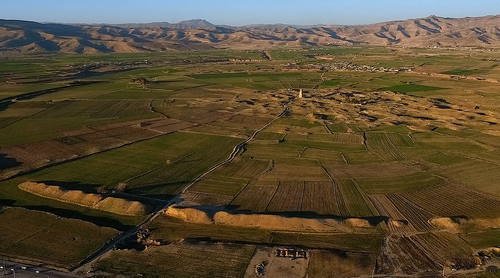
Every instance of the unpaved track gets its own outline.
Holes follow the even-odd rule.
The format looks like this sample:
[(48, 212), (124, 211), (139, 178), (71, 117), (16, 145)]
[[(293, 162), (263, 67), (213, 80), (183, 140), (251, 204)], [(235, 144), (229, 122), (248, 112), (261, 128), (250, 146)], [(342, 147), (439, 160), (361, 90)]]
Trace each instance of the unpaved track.
[(216, 164), (193, 180), (190, 184), (186, 185), (180, 193), (185, 193), (189, 188), (199, 181), (204, 177), (213, 172), (222, 166), (226, 164), (231, 162), (243, 149), (246, 144), (255, 139), (258, 134), (259, 133), (270, 125), (276, 120), (282, 117), (288, 111), (288, 107), (284, 107), (286, 108), (277, 116), (260, 128), (254, 131), (251, 136), (244, 141), (235, 146), (230, 154), (227, 159), (223, 161)]
[[(155, 212), (151, 214), (143, 221), (132, 229), (124, 232), (120, 234), (83, 260), (77, 268), (73, 269), (72, 273), (77, 274), (86, 273), (91, 270), (92, 264), (102, 257), (109, 251), (114, 248), (116, 244), (134, 235), (141, 229), (146, 226), (159, 216), (163, 214), (163, 211), (173, 204), (177, 202), (177, 198), (173, 198), (162, 207)], [(259, 132), (270, 126), (273, 122), (282, 117), (287, 113), (289, 103), (284, 106), (284, 110), (277, 116), (258, 129), (253, 132), (251, 136), (244, 141), (236, 145), (233, 149), (228, 158), (223, 161), (216, 164), (206, 171), (195, 178), (192, 182), (188, 184), (182, 189), (181, 193), (185, 192), (193, 185), (209, 174), (226, 164), (231, 162), (243, 149), (246, 144), (255, 139)]]

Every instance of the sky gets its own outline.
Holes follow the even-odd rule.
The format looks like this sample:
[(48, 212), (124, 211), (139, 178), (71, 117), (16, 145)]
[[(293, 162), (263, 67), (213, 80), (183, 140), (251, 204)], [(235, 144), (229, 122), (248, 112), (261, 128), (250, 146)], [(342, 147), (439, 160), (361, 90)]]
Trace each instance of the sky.
[(500, 14), (500, 0), (0, 0), (0, 19), (16, 19), (43, 22), (74, 23), (134, 23), (157, 22), (176, 22), (189, 19), (205, 19), (215, 24), (236, 25), (278, 23), (304, 25), (321, 24), (365, 24), (392, 20), (425, 17), (431, 15), (436, 15), (448, 17), (458, 17), (492, 15)]

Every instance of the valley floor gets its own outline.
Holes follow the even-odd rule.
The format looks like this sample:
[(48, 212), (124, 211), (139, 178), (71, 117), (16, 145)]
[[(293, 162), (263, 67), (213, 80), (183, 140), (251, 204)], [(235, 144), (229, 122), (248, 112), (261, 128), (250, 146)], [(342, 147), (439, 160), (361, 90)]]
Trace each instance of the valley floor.
[(94, 55), (23, 56), (4, 59), (0, 65), (0, 222), (0, 253), (10, 276), (12, 267), (20, 275), (40, 275), (36, 271), (54, 276), (197, 277), (427, 277), (496, 277), (500, 263), (500, 139), (500, 85), (499, 51), (476, 49), (414, 49), (371, 47), (276, 49), (265, 52), (273, 59), (263, 59), (260, 51), (213, 50), (207, 51)]

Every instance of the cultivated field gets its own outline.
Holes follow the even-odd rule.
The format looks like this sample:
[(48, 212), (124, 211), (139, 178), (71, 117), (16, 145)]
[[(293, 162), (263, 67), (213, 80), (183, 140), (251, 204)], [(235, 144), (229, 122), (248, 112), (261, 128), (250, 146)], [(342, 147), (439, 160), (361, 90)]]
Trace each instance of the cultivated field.
[[(498, 50), (472, 49), (436, 49), (361, 47), (283, 48), (266, 51), (223, 50), (169, 51), (158, 53), (25, 56), (2, 57), (0, 65), (0, 218), (3, 227), (0, 231), (0, 253), (9, 260), (18, 259), (71, 270), (77, 276), (89, 271), (99, 276), (192, 277), (254, 277), (259, 263), (270, 273), (304, 277), (403, 276), (464, 275), (500, 265), (497, 251), (500, 225), (500, 127), (500, 78)], [(276, 253), (285, 250), (305, 250), (308, 258), (277, 257)]]
[(88, 222), (72, 219), (60, 218), (52, 214), (19, 208), (8, 208), (0, 211), (0, 221), (5, 224), (0, 231), (2, 242), (0, 249), (0, 253), (4, 256), (22, 260), (33, 260), (36, 262), (44, 264), (52, 264), (61, 268), (69, 268), (76, 265), (92, 252), (96, 250), (108, 240), (117, 235), (118, 231), (110, 228), (100, 227)]

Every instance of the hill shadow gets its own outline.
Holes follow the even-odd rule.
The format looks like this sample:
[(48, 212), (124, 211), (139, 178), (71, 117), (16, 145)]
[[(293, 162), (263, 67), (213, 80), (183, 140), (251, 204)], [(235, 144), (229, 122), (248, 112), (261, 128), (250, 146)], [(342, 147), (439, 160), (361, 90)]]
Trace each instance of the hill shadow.
[(76, 219), (92, 223), (96, 225), (104, 227), (108, 227), (116, 229), (120, 231), (125, 231), (130, 229), (134, 227), (133, 225), (125, 224), (118, 220), (110, 217), (104, 216), (89, 215), (73, 210), (64, 209), (41, 205), (16, 205), (16, 201), (9, 199), (0, 199), (0, 207), (4, 207), (23, 208), (35, 211), (38, 211), (50, 213), (60, 217), (71, 219)]
[(22, 163), (18, 161), (14, 158), (9, 157), (7, 154), (1, 153), (0, 154), (0, 170), (11, 168), (22, 165)]
[(99, 193), (97, 189), (100, 185), (96, 184), (86, 183), (77, 182), (73, 181), (68, 181), (48, 180), (42, 180), (37, 182), (43, 183), (47, 185), (57, 186), (65, 190), (79, 190), (85, 193), (90, 194), (94, 194)]

